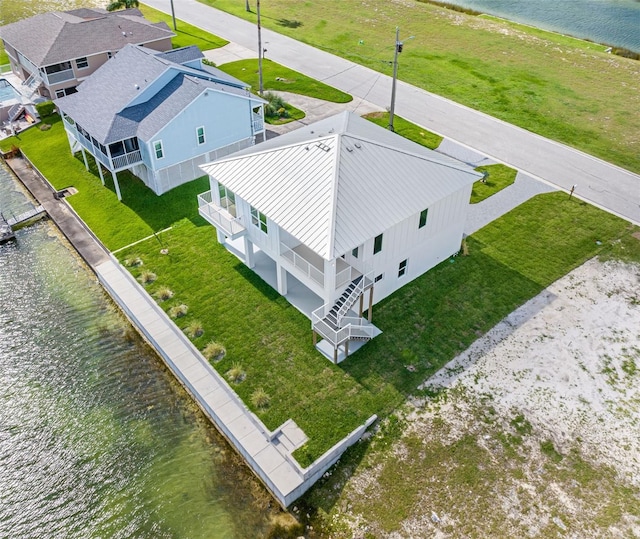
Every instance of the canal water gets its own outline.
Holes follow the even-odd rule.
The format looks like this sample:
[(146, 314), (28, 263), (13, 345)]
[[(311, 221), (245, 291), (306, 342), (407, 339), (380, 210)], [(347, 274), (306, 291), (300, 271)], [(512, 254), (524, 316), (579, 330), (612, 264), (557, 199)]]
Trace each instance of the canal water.
[[(54, 538), (251, 538), (264, 536), (268, 527), (271, 498), (242, 462), (199, 411), (158, 358), (137, 335), (103, 291), (92, 272), (80, 260), (51, 222), (44, 220), (17, 232), (17, 242), (0, 245), (0, 538)], [(31, 207), (22, 187), (5, 168), (0, 165), (0, 207), (7, 218)]]
[(574, 36), (600, 43), (621, 47), (640, 52), (640, 0), (445, 0), (446, 2), (547, 30)]

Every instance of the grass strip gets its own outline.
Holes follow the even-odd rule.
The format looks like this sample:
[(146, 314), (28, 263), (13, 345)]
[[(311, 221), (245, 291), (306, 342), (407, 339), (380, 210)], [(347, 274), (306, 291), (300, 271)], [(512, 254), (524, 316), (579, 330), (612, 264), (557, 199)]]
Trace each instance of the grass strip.
[[(328, 85), (267, 59), (263, 59), (263, 86), (265, 90), (284, 91), (337, 103), (346, 103), (352, 101), (352, 96)], [(257, 92), (259, 86), (258, 63), (257, 59), (245, 59), (217, 66), (227, 73), (247, 83)]]
[(496, 193), (514, 183), (517, 174), (517, 170), (502, 164), (495, 164), (491, 165), (478, 166), (475, 170), (479, 172), (485, 173), (485, 178), (474, 183), (470, 200), (471, 204), (479, 203)]
[(152, 22), (163, 22), (167, 23), (170, 29), (177, 34), (172, 40), (173, 48), (178, 48), (186, 46), (195, 45), (202, 51), (219, 48), (224, 46), (230, 42), (176, 18), (176, 30), (173, 29), (173, 21), (171, 15), (164, 13), (144, 4), (140, 4), (139, 8), (146, 19)]

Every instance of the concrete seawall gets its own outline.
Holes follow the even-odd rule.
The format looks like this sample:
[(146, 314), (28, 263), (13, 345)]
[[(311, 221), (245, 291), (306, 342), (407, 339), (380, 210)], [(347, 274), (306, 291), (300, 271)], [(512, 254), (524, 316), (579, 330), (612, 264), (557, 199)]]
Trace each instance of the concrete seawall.
[(307, 435), (290, 419), (273, 431), (268, 430), (258, 417), (249, 410), (233, 390), (193, 345), (190, 341), (130, 274), (100, 242), (65, 200), (55, 196), (55, 191), (41, 173), (25, 158), (14, 157), (5, 161), (40, 204), (97, 276), (101, 284), (143, 337), (156, 351), (170, 370), (217, 428), (243, 457), (250, 468), (284, 509), (307, 491), (341, 456), (348, 447), (357, 442), (365, 431), (376, 419), (375, 415), (336, 444), (307, 468), (302, 468), (291, 454), (308, 440)]

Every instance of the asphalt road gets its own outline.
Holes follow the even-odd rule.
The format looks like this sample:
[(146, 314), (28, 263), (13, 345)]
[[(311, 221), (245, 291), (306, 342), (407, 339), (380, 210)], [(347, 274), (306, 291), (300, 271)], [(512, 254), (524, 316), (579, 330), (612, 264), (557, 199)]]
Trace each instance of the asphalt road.
[[(640, 225), (640, 176), (589, 155), (402, 82), (398, 82), (395, 113), (410, 121), (473, 149), (566, 191), (575, 185), (575, 195), (600, 207)], [(274, 32), (263, 28), (262, 33), (263, 48), (267, 49), (266, 57), (281, 64), (338, 88), (353, 95), (355, 100), (364, 99), (385, 109), (390, 103), (392, 78)], [(192, 0), (175, 1), (176, 17), (221, 37), (257, 52), (257, 32), (256, 25)], [(170, 12), (170, 0), (144, 0), (146, 4), (162, 11)]]

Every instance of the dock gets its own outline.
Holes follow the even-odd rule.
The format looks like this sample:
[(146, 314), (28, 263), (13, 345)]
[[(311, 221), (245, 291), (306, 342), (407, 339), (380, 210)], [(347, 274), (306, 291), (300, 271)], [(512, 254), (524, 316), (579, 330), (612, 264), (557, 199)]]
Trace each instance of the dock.
[(38, 218), (42, 217), (46, 212), (43, 206), (40, 205), (7, 220), (6, 219), (6, 223), (14, 230), (24, 225), (29, 222)]
[(4, 215), (0, 214), (0, 244), (2, 244), (15, 239), (15, 234), (12, 228), (4, 217)]

